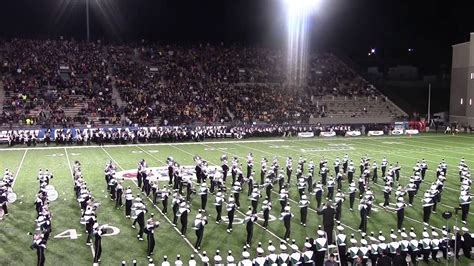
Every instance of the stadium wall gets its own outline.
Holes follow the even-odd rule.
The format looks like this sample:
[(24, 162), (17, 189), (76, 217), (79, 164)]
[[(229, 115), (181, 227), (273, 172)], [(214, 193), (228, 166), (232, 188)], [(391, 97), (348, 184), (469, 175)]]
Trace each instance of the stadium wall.
[(390, 117), (324, 117), (322, 118), (310, 118), (309, 120), (309, 124), (318, 124), (318, 123), (327, 125), (328, 124), (387, 124), (391, 123), (395, 121), (394, 118)]
[(474, 125), (474, 56), (474, 33), (471, 33), (469, 42), (453, 45), (451, 78), (450, 95), (450, 123), (456, 122), (462, 125)]

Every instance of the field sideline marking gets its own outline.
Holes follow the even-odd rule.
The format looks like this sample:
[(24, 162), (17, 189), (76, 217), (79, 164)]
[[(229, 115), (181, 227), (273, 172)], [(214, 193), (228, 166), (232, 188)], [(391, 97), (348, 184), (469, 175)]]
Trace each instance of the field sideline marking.
[[(67, 149), (68, 148), (64, 147), (64, 152), (65, 152), (68, 164), (71, 176), (73, 179), (73, 185), (75, 185), (75, 181), (74, 179), (73, 172), (70, 160), (68, 154)], [(91, 241), (90, 249), (92, 254), (93, 260), (95, 256), (95, 249), (93, 245), (94, 245)]]
[(12, 188), (13, 188), (19, 175), (20, 171), (26, 156), (27, 152), (27, 151), (26, 149), (21, 160), (18, 167), (17, 171), (16, 171), (14, 179), (12, 184)]
[[(191, 242), (189, 241), (185, 235), (181, 235), (181, 233), (173, 224), (169, 218), (155, 205), (154, 205), (152, 200), (147, 196), (145, 196), (159, 212), (175, 230), (182, 238), (191, 248), (195, 253), (197, 253), (201, 259), (202, 261), (203, 257), (199, 251), (195, 249)], [(114, 161), (119, 168), (123, 171), (125, 170), (124, 168), (120, 166), (120, 165), (110, 154), (104, 147), (101, 147), (102, 150), (108, 155), (110, 159)], [(132, 181), (139, 189), (138, 185), (135, 180), (132, 180)]]
[[(265, 230), (263, 226), (262, 226), (258, 223), (254, 223), (258, 226), (263, 229), (263, 230), (279, 240), (281, 243), (282, 241), (288, 245), (290, 244), (285, 240), (282, 239), (268, 229)], [(147, 152), (137, 145), (138, 148), (142, 150), (150, 156), (163, 163), (165, 162), (152, 154)], [(192, 156), (193, 156), (192, 154), (179, 148), (175, 147), (172, 144), (171, 147), (172, 147), (188, 154)], [(243, 212), (238, 209), (235, 210), (245, 218), (246, 216)], [(213, 164), (214, 166), (218, 166), (219, 165)], [(227, 206), (227, 204), (224, 200), (224, 204), (226, 204)], [(196, 185), (196, 182), (192, 182), (195, 183)], [(226, 187), (227, 189), (227, 186)]]
[[(68, 146), (67, 149), (80, 149), (97, 148), (101, 148), (105, 147), (109, 148), (124, 147), (142, 146), (146, 147), (147, 146), (158, 146), (181, 145), (199, 145), (203, 143), (206, 144), (221, 144), (244, 143), (266, 143), (279, 142), (283, 142), (288, 141), (283, 139), (269, 139), (267, 140), (246, 140), (224, 141), (220, 141), (198, 142), (178, 142), (174, 143), (170, 142), (152, 143), (132, 144), (133, 143), (127, 144), (112, 144), (104, 146), (96, 145), (72, 146)], [(47, 150), (62, 149), (66, 147), (62, 146), (56, 146), (54, 147), (35, 147), (13, 148), (0, 148), (0, 151), (8, 151), (29, 150)]]

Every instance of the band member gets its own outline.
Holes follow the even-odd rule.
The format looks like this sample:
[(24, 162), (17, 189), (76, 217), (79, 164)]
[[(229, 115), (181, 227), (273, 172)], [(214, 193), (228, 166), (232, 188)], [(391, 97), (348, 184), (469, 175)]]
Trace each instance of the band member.
[(133, 197), (132, 191), (130, 187), (127, 187), (126, 191), (125, 189), (125, 212), (126, 218), (130, 218), (131, 214), (132, 203)]
[(321, 170), (320, 168), (321, 181), (322, 185), (324, 185), (325, 186), (327, 181), (327, 177), (329, 170), (326, 163), (323, 163)]
[(167, 214), (168, 203), (169, 193), (168, 189), (166, 185), (164, 185), (162, 189), (158, 191), (157, 190), (158, 195), (158, 199), (160, 199), (160, 197), (159, 193), (161, 192), (161, 199), (163, 207), (162, 210), (163, 214)]
[(246, 216), (244, 220), (244, 222), (246, 225), (247, 236), (246, 241), (246, 246), (249, 247), (250, 247), (253, 236), (253, 230), (255, 222), (259, 219), (250, 207), (249, 210), (246, 214)]
[(469, 215), (469, 210), (472, 199), (472, 198), (468, 191), (461, 191), (460, 197), (459, 198), (460, 206), (462, 211), (461, 220), (463, 224), (466, 224), (468, 213)]
[(135, 224), (138, 223), (139, 227), (139, 231), (137, 235), (137, 239), (141, 241), (143, 241), (143, 235), (145, 224), (145, 220), (144, 216), (147, 211), (146, 207), (143, 203), (141, 198), (138, 195), (133, 206), (134, 214), (134, 221), (131, 228), (135, 228)]
[(207, 183), (202, 183), (199, 192), (199, 194), (201, 198), (201, 208), (202, 210), (206, 210), (206, 209), (208, 194), (209, 191), (207, 187)]
[[(317, 231), (318, 236), (314, 241), (315, 246), (314, 251), (315, 249), (314, 259), (315, 265), (323, 265), (324, 263), (324, 258), (328, 248), (328, 243), (329, 243), (328, 239), (327, 239), (324, 231), (320, 230)], [(310, 247), (306, 244), (305, 243), (306, 247)]]
[(266, 230), (267, 229), (269, 220), (269, 215), (272, 208), (272, 203), (266, 199), (265, 199), (262, 204), (262, 209), (264, 221), (263, 226)]
[(222, 172), (222, 176), (224, 183), (225, 183), (228, 173), (229, 169), (227, 161), (227, 156), (224, 155), (222, 155), (226, 157), (221, 157), (222, 165), (221, 164)]
[(417, 258), (420, 251), (419, 249), (419, 245), (420, 245), (417, 239), (417, 237), (415, 233), (413, 228), (410, 229), (410, 235), (409, 233), (410, 239), (409, 254), (411, 258), (412, 263), (416, 265), (417, 263)]
[(333, 233), (335, 217), (336, 212), (331, 203), (327, 202), (325, 206), (321, 209), (317, 209), (317, 214), (323, 216), (323, 222), (324, 232), (326, 233), (327, 237), (327, 241), (332, 244), (333, 242), (333, 236), (332, 238)]
[[(281, 190), (279, 200), (281, 208), (280, 214), (281, 213), (283, 212), (285, 207), (287, 206), (288, 202), (288, 197), (289, 199), (288, 192), (285, 190), (287, 189), (282, 189), (282, 192)], [(268, 197), (267, 200), (271, 202)]]
[(344, 193), (341, 192), (341, 190), (338, 190), (335, 197), (336, 211), (335, 219), (338, 221), (342, 220), (341, 219), (342, 211), (342, 205), (345, 200), (345, 196)]
[(359, 231), (361, 231), (365, 233), (367, 230), (367, 223), (368, 211), (368, 207), (366, 203), (365, 199), (361, 199), (359, 205), (360, 218), (361, 220), (359, 227)]
[(423, 221), (426, 226), (427, 224), (428, 226), (430, 217), (432, 210), (432, 206), (434, 205), (431, 193), (428, 190), (424, 195), (424, 197), (422, 201), (423, 207)]
[(340, 259), (341, 266), (346, 266), (348, 265), (347, 261), (347, 257), (345, 256), (346, 252), (346, 238), (347, 238), (343, 231), (344, 229), (339, 223), (337, 227), (336, 228), (338, 232), (338, 233), (336, 236), (336, 244), (338, 249), (338, 253), (341, 254)]
[(264, 185), (263, 185), (265, 188), (265, 194), (267, 198), (271, 201), (271, 197), (273, 186), (273, 185), (272, 181), (270, 177), (266, 177), (268, 178), (265, 178)]
[(322, 196), (324, 191), (323, 185), (322, 185), (320, 181), (318, 181), (314, 188), (313, 192), (315, 196), (316, 200), (316, 205), (317, 209), (319, 209), (321, 205)]
[(289, 241), (290, 236), (291, 232), (291, 219), (294, 215), (292, 214), (290, 210), (290, 206), (286, 206), (283, 213), (281, 213), (281, 217), (279, 219), (283, 221), (284, 223), (285, 229), (285, 233), (283, 237), (286, 241)]
[(222, 193), (223, 192), (217, 192), (216, 195), (214, 205), (216, 209), (217, 216), (216, 217), (216, 224), (219, 224), (222, 219), (221, 217), (222, 211), (222, 204), (224, 203), (224, 199)]
[(177, 216), (180, 217), (181, 226), (181, 230), (180, 231), (182, 235), (185, 235), (187, 231), (188, 215), (190, 211), (190, 209), (186, 202), (181, 202), (178, 211)]
[(228, 223), (227, 232), (230, 233), (232, 232), (233, 222), (235, 214), (236, 204), (234, 203), (234, 199), (233, 197), (229, 197), (229, 198), (227, 206), (227, 213)]
[(300, 214), (300, 224), (306, 227), (306, 223), (308, 210), (308, 207), (310, 203), (307, 199), (307, 197), (306, 195), (302, 195), (300, 202), (299, 200)]
[(93, 227), (96, 222), (97, 222), (97, 218), (91, 206), (88, 206), (83, 216), (83, 220), (85, 224), (87, 234), (86, 245), (91, 245), (91, 242), (93, 234)]
[(404, 210), (406, 206), (405, 202), (403, 197), (399, 197), (397, 200), (396, 206), (397, 218), (397, 226), (398, 230), (401, 230), (403, 225), (404, 217)]
[(267, 175), (267, 168), (266, 164), (267, 162), (265, 158), (263, 158), (261, 162), (261, 166), (260, 181), (260, 185), (263, 185), (264, 183), (265, 176)]
[(463, 233), (462, 241), (461, 245), (462, 247), (463, 253), (468, 259), (472, 259), (471, 251), (472, 249), (473, 244), (473, 240), (472, 236), (469, 232), (469, 229), (465, 227), (462, 227), (461, 229)]
[(332, 200), (333, 200), (334, 194), (334, 188), (335, 182), (333, 177), (330, 177), (327, 183), (327, 189), (328, 191), (327, 195), (327, 199)]
[(416, 184), (414, 183), (414, 179), (411, 178), (408, 185), (407, 186), (406, 191), (407, 189), (409, 200), (407, 205), (411, 207), (413, 203), (413, 201), (418, 189), (417, 188)]
[(378, 175), (378, 165), (374, 159), (372, 166), (372, 174), (373, 172), (372, 181), (375, 183), (377, 183)]
[(122, 196), (123, 194), (123, 189), (122, 182), (118, 182), (118, 183), (116, 187), (115, 208), (117, 209), (123, 206)]
[(354, 172), (355, 174), (355, 169), (354, 165), (352, 161), (350, 161), (347, 171), (348, 183), (352, 183), (353, 182)]
[(431, 240), (429, 237), (429, 235), (425, 228), (422, 234), (423, 238), (421, 241), (422, 252), (423, 256), (423, 261), (424, 261), (429, 264), (429, 257), (431, 253)]
[(158, 228), (160, 224), (159, 222), (154, 220), (154, 216), (153, 212), (150, 216), (150, 218), (146, 221), (146, 225), (145, 232), (147, 235), (147, 258), (150, 258), (153, 253), (153, 251), (155, 246), (154, 229)]
[(138, 164), (137, 175), (137, 179), (138, 187), (141, 188), (142, 188), (143, 185), (144, 175), (146, 175), (146, 171), (147, 165), (145, 160), (143, 158)]
[(388, 184), (387, 183), (384, 187), (383, 191), (384, 195), (384, 200), (383, 207), (385, 207), (389, 206), (390, 196), (392, 191), (392, 187)]
[(305, 192), (307, 186), (307, 182), (306, 182), (305, 178), (302, 177), (298, 179), (298, 181), (297, 185), (298, 191), (300, 197), (301, 199), (301, 197)]
[(387, 159), (384, 157), (381, 162), (381, 167), (382, 177), (383, 179), (386, 175), (386, 171), (388, 163)]
[[(168, 171), (169, 183), (167, 184), (171, 185), (173, 184), (174, 170), (174, 164), (173, 160), (167, 160), (168, 166)], [(170, 159), (169, 157), (168, 159)]]
[(440, 250), (440, 243), (439, 234), (433, 229), (431, 233), (432, 238), (431, 239), (431, 256), (433, 260), (433, 261), (437, 262), (441, 261), (437, 258), (438, 251)]
[(102, 244), (101, 246), (102, 240), (102, 235), (106, 233), (105, 231), (105, 227), (103, 226), (99, 226), (98, 222), (97, 224), (96, 222), (94, 225), (94, 246), (95, 250), (94, 257), (94, 263), (98, 263), (102, 260), (100, 260), (102, 252)]
[(178, 215), (177, 216), (179, 209), (180, 205), (184, 200), (181, 195), (176, 190), (173, 195), (172, 205), (173, 217), (173, 225), (175, 226), (177, 225)]
[(238, 207), (236, 208), (240, 208), (240, 199), (239, 201), (241, 191), (242, 191), (241, 183), (237, 181), (236, 181), (232, 187), (232, 192), (234, 197), (235, 205)]
[(115, 200), (116, 198), (116, 191), (117, 183), (118, 183), (115, 177), (112, 175), (109, 180), (108, 189), (110, 193), (111, 199), (111, 200)]
[(290, 184), (291, 176), (293, 171), (292, 166), (293, 162), (291, 157), (288, 157), (286, 161), (286, 170), (287, 180), (287, 184)]
[(250, 195), (251, 204), (253, 212), (256, 213), (257, 211), (258, 206), (258, 202), (261, 196), (260, 191), (259, 192), (258, 188), (253, 188)]
[(44, 250), (45, 252), (47, 242), (44, 238), (44, 236), (42, 232), (41, 231), (33, 235), (33, 243), (31, 247), (32, 249), (36, 249), (37, 255), (37, 265), (40, 266), (44, 266), (45, 264), (45, 255)]
[(400, 242), (397, 239), (397, 235), (393, 232), (395, 232), (394, 229), (391, 229), (391, 232), (390, 237), (392, 240), (388, 245), (388, 255), (389, 253), (390, 257), (394, 257), (396, 254), (396, 253), (400, 246)]
[(349, 190), (349, 199), (350, 207), (350, 211), (353, 211), (353, 206), (355, 201), (355, 197), (357, 190), (355, 183), (350, 183)]
[(232, 255), (232, 251), (230, 250), (228, 250), (228, 253), (226, 258), (226, 262), (227, 264), (225, 265), (232, 266), (237, 266), (236, 262), (235, 264), (235, 259)]
[(194, 246), (195, 249), (200, 250), (201, 248), (201, 243), (203, 238), (204, 232), (204, 228), (207, 223), (208, 223), (207, 218), (207, 217), (200, 212), (196, 216), (196, 218), (194, 222), (194, 227), (192, 228), (196, 231), (196, 235), (197, 239), (196, 242)]

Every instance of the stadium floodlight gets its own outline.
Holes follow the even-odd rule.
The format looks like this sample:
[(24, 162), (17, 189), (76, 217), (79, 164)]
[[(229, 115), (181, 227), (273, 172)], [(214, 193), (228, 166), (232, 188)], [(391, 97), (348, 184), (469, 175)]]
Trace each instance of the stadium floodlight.
[(312, 14), (318, 7), (321, 1), (319, 0), (283, 0), (287, 15), (287, 81), (289, 86), (303, 86), (306, 80), (308, 55), (308, 50), (309, 46), (308, 42), (309, 25), (310, 27), (309, 19)]
[(295, 11), (303, 13), (312, 12), (316, 10), (319, 5), (321, 1), (319, 0), (284, 0), (284, 2), (288, 10)]
[(86, 34), (87, 38), (87, 42), (91, 41), (90, 40), (90, 29), (89, 12), (89, 0), (86, 0), (86, 30), (87, 30)]

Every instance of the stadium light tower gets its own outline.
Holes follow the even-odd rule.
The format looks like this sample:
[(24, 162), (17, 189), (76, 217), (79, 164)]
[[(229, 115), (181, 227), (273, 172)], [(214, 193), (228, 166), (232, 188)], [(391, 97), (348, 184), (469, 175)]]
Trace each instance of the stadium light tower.
[(90, 32), (89, 15), (89, 0), (86, 0), (86, 30), (87, 42), (91, 41), (90, 40)]
[(287, 16), (287, 82), (289, 86), (295, 86), (299, 87), (306, 84), (306, 80), (308, 68), (309, 33), (310, 25), (309, 20), (314, 11), (317, 9), (321, 1), (319, 0), (283, 0), (285, 5)]

